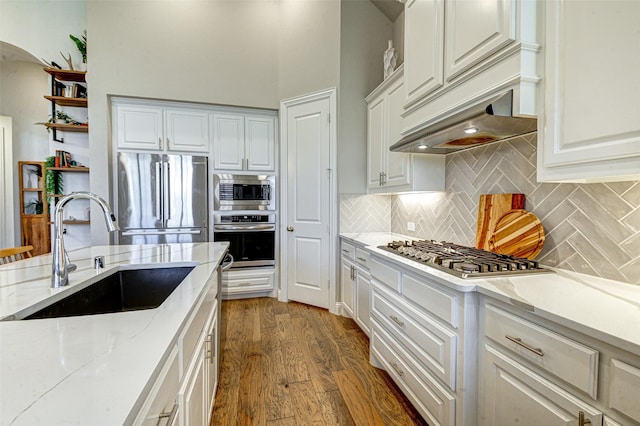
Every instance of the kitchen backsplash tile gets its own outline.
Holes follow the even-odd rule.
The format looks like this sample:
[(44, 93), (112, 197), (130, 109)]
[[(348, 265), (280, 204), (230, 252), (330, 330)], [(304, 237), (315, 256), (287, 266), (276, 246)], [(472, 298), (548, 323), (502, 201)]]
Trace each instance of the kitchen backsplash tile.
[(377, 195), (368, 195), (340, 194), (340, 232), (351, 233), (374, 232), (390, 232), (391, 224), (391, 196)]
[[(340, 232), (387, 231), (422, 238), (451, 241), (466, 245), (475, 245), (475, 239), (478, 202), (481, 193), (524, 193), (526, 197), (525, 208), (540, 217), (546, 233), (545, 247), (538, 257), (542, 264), (640, 285), (640, 181), (626, 182), (583, 184), (536, 183), (536, 134), (448, 155), (446, 161), (446, 193), (414, 194), (391, 196), (341, 195)], [(407, 222), (415, 222), (415, 231), (407, 231)]]

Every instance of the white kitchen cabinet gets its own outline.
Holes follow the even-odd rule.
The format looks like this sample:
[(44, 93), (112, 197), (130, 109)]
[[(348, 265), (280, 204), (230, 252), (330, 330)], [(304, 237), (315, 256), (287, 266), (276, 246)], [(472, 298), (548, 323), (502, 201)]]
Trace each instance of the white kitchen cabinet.
[(248, 268), (232, 269), (223, 273), (222, 285), (223, 299), (229, 299), (249, 297), (259, 294), (262, 295), (269, 294), (274, 290), (275, 276), (275, 268), (271, 267), (261, 267), (257, 268)]
[(477, 337), (476, 332), (477, 310), (476, 296), (472, 293), (462, 293), (446, 288), (432, 278), (410, 271), (405, 267), (373, 252), (370, 256), (371, 286), (371, 363), (377, 367), (385, 369), (429, 424), (452, 425), (476, 425), (476, 394), (470, 389), (475, 389), (477, 370)]
[(113, 103), (115, 120), (113, 133), (116, 137), (116, 142), (118, 149), (142, 150), (166, 150), (180, 152), (209, 152), (209, 131), (208, 112), (204, 110), (192, 109), (178, 106), (170, 108), (171, 102), (142, 102), (130, 100), (115, 99)]
[(483, 385), (479, 393), (480, 397), (481, 415), (479, 425), (505, 425), (516, 424), (525, 426), (530, 425), (577, 425), (580, 413), (594, 425), (602, 425), (602, 412), (535, 373), (514, 359), (501, 352), (490, 345), (486, 344), (483, 351), (483, 363), (481, 367)]
[(514, 116), (532, 116), (537, 114), (537, 91), (540, 78), (540, 66), (539, 53), (541, 45), (539, 9), (544, 2), (513, 0), (407, 0), (405, 4), (405, 56), (404, 71), (405, 95), (401, 136), (406, 136), (422, 130), (512, 89), (514, 94), (513, 112)]
[(410, 104), (432, 92), (442, 86), (443, 82), (444, 60), (444, 36), (445, 26), (444, 18), (445, 0), (408, 0), (405, 4), (405, 16), (404, 49), (405, 62), (404, 87), (406, 103)]
[(370, 336), (370, 311), (371, 279), (368, 266), (370, 261), (369, 253), (362, 248), (356, 246), (356, 263), (355, 296), (354, 319), (367, 336)]
[(174, 425), (179, 417), (179, 405), (176, 399), (179, 389), (179, 374), (178, 351), (175, 344), (149, 395), (133, 425), (151, 426), (162, 425)]
[(205, 382), (206, 378), (204, 369), (205, 363), (203, 346), (204, 342), (204, 336), (202, 336), (198, 350), (188, 369), (187, 369), (179, 395), (180, 406), (182, 406), (180, 426), (203, 426), (206, 424), (205, 415), (206, 417), (205, 409), (209, 404), (205, 402)]
[(342, 307), (343, 313), (352, 318), (354, 317), (354, 301), (356, 274), (356, 268), (354, 263), (355, 257), (355, 248), (352, 244), (342, 241), (341, 246), (341, 255), (340, 290)]
[(403, 127), (401, 116), (404, 102), (403, 81), (403, 70), (402, 65), (386, 80), (366, 98), (368, 106), (367, 161), (367, 180), (369, 193), (387, 193), (413, 191), (444, 191), (444, 156), (423, 154), (417, 155), (393, 152), (389, 152), (389, 147), (400, 139), (400, 133)]
[(546, 8), (544, 106), (539, 119), (537, 177), (540, 182), (602, 182), (640, 179), (640, 124), (637, 101), (640, 96), (640, 87), (637, 83), (640, 72), (640, 58), (636, 49), (640, 42), (640, 2), (634, 1), (611, 2), (602, 0), (585, 2), (560, 0), (544, 3)]
[(275, 116), (260, 116), (240, 114), (213, 113), (213, 140), (214, 166), (216, 170), (226, 171), (275, 172)]
[(445, 30), (445, 47), (444, 51), (445, 75), (446, 80), (450, 81), (465, 71), (477, 65), (483, 60), (516, 41), (514, 10), (517, 6), (514, 0), (485, 0), (481, 1), (467, 0), (447, 0), (445, 10), (446, 20), (444, 24)]

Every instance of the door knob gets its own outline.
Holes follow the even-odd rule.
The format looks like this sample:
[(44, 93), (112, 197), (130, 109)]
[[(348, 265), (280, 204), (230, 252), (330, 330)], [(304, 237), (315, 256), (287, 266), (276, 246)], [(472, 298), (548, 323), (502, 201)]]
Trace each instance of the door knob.
[(294, 230), (295, 229), (291, 226), (289, 226), (286, 228), (288, 232), (293, 232)]

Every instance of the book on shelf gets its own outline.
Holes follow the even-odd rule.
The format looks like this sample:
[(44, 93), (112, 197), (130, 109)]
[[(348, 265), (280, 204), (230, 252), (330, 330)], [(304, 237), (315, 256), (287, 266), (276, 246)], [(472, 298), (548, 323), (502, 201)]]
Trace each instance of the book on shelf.
[(70, 153), (62, 150), (56, 150), (55, 161), (54, 159), (55, 167), (71, 167), (73, 162), (72, 161), (72, 157)]

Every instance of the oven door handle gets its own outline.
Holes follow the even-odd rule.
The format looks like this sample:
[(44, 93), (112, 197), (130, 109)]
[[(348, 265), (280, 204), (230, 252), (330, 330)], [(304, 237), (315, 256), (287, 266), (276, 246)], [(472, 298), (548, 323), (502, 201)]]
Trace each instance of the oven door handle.
[(270, 224), (268, 225), (214, 225), (214, 230), (219, 231), (250, 231), (275, 230), (275, 225)]
[(234, 260), (233, 256), (229, 253), (227, 253), (224, 258), (222, 263), (221, 264), (221, 271), (225, 271), (229, 270), (232, 266), (234, 262)]

